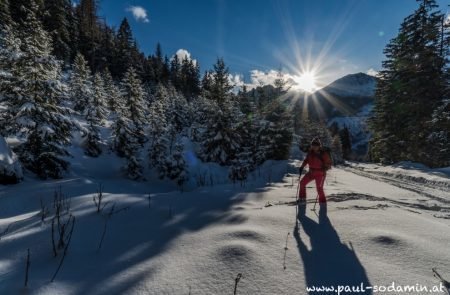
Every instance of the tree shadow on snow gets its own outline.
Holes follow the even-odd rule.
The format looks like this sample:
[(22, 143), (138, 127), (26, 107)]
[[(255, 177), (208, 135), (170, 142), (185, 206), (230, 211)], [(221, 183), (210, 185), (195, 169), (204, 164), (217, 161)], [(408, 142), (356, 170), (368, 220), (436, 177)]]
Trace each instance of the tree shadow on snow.
[[(196, 232), (215, 225), (240, 225), (246, 222), (248, 217), (233, 209), (239, 204), (247, 202), (250, 194), (267, 192), (267, 188), (261, 182), (245, 188), (232, 185), (227, 185), (216, 187), (205, 187), (186, 193), (158, 191), (153, 190), (151, 205), (147, 200), (147, 192), (152, 190), (143, 186), (129, 187), (122, 183), (112, 187), (106, 193), (133, 193), (133, 198), (138, 199), (130, 208), (112, 216), (109, 220), (103, 246), (99, 252), (97, 249), (106, 219), (101, 215), (94, 212), (94, 206), (91, 198), (85, 198), (83, 202), (77, 205), (80, 209), (73, 211), (77, 218), (74, 233), (64, 265), (56, 280), (58, 284), (67, 285), (74, 294), (120, 294), (134, 291), (134, 287), (147, 288), (146, 292), (153, 294), (160, 294), (162, 290), (153, 290), (152, 282), (162, 269), (160, 257), (174, 246), (179, 247), (179, 236)], [(48, 283), (59, 262), (60, 256), (53, 258), (51, 250), (51, 227), (48, 222), (39, 226), (39, 216), (34, 216), (33, 231), (22, 232), (27, 228), (20, 226), (10, 233), (10, 238), (0, 240), (0, 252), (6, 256), (16, 256), (19, 248), (22, 254), (28, 246), (33, 254), (33, 264), (39, 272), (33, 270), (29, 283), (32, 289), (45, 294), (53, 286)], [(12, 272), (4, 278), (9, 284), (0, 287), (6, 293), (14, 293), (19, 287), (23, 279), (21, 265), (15, 264), (11, 267)], [(82, 184), (78, 180), (62, 186), (63, 192), (82, 194), (95, 191), (96, 184)], [(174, 272), (164, 279), (174, 284), (163, 291), (178, 295), (182, 287), (194, 282), (182, 282)], [(22, 210), (26, 213), (39, 208), (35, 205)], [(190, 265), (190, 261), (186, 261), (184, 266), (195, 271), (195, 265)], [(117, 209), (123, 208), (128, 203), (117, 202)], [(282, 175), (273, 178), (273, 182), (281, 182)], [(48, 185), (51, 192), (53, 185)], [(111, 209), (111, 204), (105, 210)]]
[[(364, 268), (353, 249), (341, 242), (338, 234), (331, 223), (327, 215), (327, 209), (326, 205), (321, 205), (319, 213), (319, 221), (318, 223), (305, 215), (306, 205), (299, 205), (298, 218), (304, 233), (310, 238), (311, 249), (309, 249), (300, 235), (300, 228), (296, 225), (294, 232), (294, 236), (297, 242), (299, 251), (303, 262), (305, 275), (306, 287), (334, 287), (336, 289), (340, 286), (346, 286), (353, 289), (370, 286), (370, 283)], [(337, 291), (326, 290), (321, 292), (310, 290), (310, 294), (336, 294)], [(355, 292), (342, 290), (339, 294), (355, 294)], [(371, 290), (369, 289), (364, 292), (361, 291), (357, 294), (372, 294)]]

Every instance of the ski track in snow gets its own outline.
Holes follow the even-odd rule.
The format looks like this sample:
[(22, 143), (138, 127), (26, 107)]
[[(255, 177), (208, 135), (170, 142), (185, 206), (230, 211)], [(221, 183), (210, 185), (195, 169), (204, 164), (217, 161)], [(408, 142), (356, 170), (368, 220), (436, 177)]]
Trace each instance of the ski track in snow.
[[(327, 212), (317, 204), (317, 211), (312, 211), (316, 195), (314, 184), (307, 187), (308, 201), (305, 206), (288, 206), (295, 198), (297, 175), (288, 173), (296, 170), (293, 162), (280, 162), (270, 166), (273, 183), (265, 186), (265, 180), (249, 182), (244, 186), (230, 184), (202, 187), (189, 192), (181, 193), (161, 184), (151, 187), (146, 183), (138, 183), (117, 179), (100, 181), (105, 184), (105, 199), (110, 202), (105, 211), (115, 202), (116, 209), (127, 208), (109, 219), (104, 244), (99, 252), (97, 247), (106, 219), (95, 212), (92, 197), (96, 190), (95, 179), (74, 175), (67, 180), (42, 182), (27, 179), (24, 184), (0, 188), (0, 294), (232, 294), (236, 276), (242, 272), (237, 294), (307, 294), (305, 287), (317, 284), (369, 284), (388, 285), (392, 283), (414, 285), (418, 283), (430, 286), (439, 284), (431, 269), (435, 267), (445, 280), (450, 277), (450, 218), (450, 194), (444, 185), (429, 186), (398, 178), (380, 175), (351, 168), (336, 168), (329, 171), (325, 188), (328, 198)], [(52, 257), (50, 238), (50, 217), (41, 223), (39, 198), (48, 195), (47, 202), (51, 200), (53, 190), (61, 186), (64, 194), (71, 197), (71, 212), (77, 219), (72, 243), (62, 269), (54, 283), (48, 282), (60, 260)], [(30, 288), (23, 289), (25, 257), (27, 247), (31, 250)], [(448, 180), (443, 177), (440, 183), (445, 184)]]
[(367, 172), (363, 170), (350, 167), (346, 167), (344, 170), (349, 171), (358, 175), (378, 181), (385, 184), (387, 183), (396, 187), (413, 192), (416, 197), (415, 203), (410, 200), (404, 201), (400, 199), (390, 200), (392, 203), (403, 206), (437, 212), (442, 214), (434, 214), (434, 217), (450, 219), (450, 196), (449, 192), (450, 188), (450, 180), (444, 178), (440, 181), (427, 181), (426, 179), (422, 178), (407, 177), (406, 179), (398, 175), (380, 172)]

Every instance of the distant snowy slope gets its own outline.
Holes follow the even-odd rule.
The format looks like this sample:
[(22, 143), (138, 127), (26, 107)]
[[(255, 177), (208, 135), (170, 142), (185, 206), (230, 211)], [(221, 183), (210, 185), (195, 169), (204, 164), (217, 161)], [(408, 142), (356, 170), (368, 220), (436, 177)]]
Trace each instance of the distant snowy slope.
[(340, 96), (348, 97), (355, 96), (362, 96), (373, 97), (375, 93), (376, 83), (376, 79), (372, 76), (362, 73), (358, 73), (345, 76), (333, 82), (327, 86), (320, 90), (321, 91)]
[(306, 107), (309, 117), (313, 119), (329, 120), (335, 117), (353, 116), (360, 112), (363, 107), (369, 104), (373, 103), (376, 85), (376, 78), (362, 73), (358, 73), (345, 76), (333, 82), (327, 86), (308, 95), (297, 95), (296, 109), (303, 111), (295, 115), (301, 116)]
[(368, 142), (370, 138), (370, 134), (367, 122), (368, 117), (373, 108), (373, 104), (368, 104), (361, 109), (360, 112), (353, 116), (339, 117), (335, 117), (331, 118), (328, 122), (328, 126), (336, 125), (338, 129), (348, 128), (351, 136), (352, 148), (357, 154), (364, 155), (367, 151)]

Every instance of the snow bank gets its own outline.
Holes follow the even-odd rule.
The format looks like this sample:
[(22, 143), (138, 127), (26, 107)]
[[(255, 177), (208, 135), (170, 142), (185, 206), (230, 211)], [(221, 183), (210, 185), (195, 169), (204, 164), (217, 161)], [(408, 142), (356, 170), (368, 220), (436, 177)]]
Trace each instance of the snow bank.
[(376, 175), (386, 177), (432, 186), (436, 186), (446, 188), (450, 188), (450, 167), (434, 169), (430, 168), (422, 164), (408, 161), (405, 161), (394, 164), (385, 166), (377, 164), (366, 163), (348, 162), (349, 165), (353, 168)]
[(17, 183), (22, 180), (23, 176), (22, 169), (20, 164), (16, 156), (12, 151), (8, 145), (4, 137), (0, 136), (0, 184), (10, 184)]

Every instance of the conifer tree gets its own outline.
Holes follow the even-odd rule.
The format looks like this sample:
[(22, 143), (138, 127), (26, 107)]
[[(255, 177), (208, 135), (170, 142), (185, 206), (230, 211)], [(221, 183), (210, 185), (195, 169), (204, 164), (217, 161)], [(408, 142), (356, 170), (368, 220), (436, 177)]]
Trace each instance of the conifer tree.
[(150, 141), (148, 154), (150, 166), (157, 169), (159, 171), (159, 175), (162, 179), (166, 175), (165, 164), (165, 160), (166, 152), (169, 148), (169, 144), (166, 115), (167, 98), (164, 87), (160, 85), (157, 90), (157, 97), (153, 101), (149, 109), (149, 141)]
[(172, 84), (177, 90), (181, 90), (182, 85), (181, 74), (180, 62), (177, 54), (175, 54), (170, 63), (170, 79), (172, 83)]
[(75, 25), (73, 12), (71, 2), (70, 0), (44, 0), (44, 6), (43, 25), (45, 30), (49, 33), (52, 38), (53, 50), (53, 55), (58, 59), (63, 61), (67, 64), (69, 64), (74, 54), (74, 38), (71, 27)]
[(104, 82), (100, 74), (98, 72), (94, 77), (93, 92), (88, 106), (85, 111), (85, 117), (88, 124), (87, 133), (83, 136), (85, 137), (84, 144), (86, 150), (86, 154), (93, 157), (96, 157), (100, 155), (102, 151), (100, 146), (101, 142), (101, 134), (99, 128), (99, 126), (103, 125), (105, 118), (106, 120), (107, 113), (105, 100), (106, 98), (106, 94), (104, 86)]
[(168, 170), (168, 177), (176, 182), (179, 187), (182, 188), (183, 184), (188, 180), (188, 176), (187, 165), (184, 159), (183, 155), (183, 151), (184, 145), (179, 141), (177, 141), (169, 158), (167, 162)]
[(129, 24), (127, 18), (124, 18), (121, 23), (116, 36), (116, 54), (115, 61), (116, 59), (116, 64), (113, 71), (116, 76), (122, 75), (124, 73), (132, 66), (134, 67), (137, 66), (133, 64), (132, 52), (134, 48), (134, 41), (130, 25)]
[(77, 36), (78, 34), (78, 50), (87, 60), (92, 71), (93, 70), (97, 70), (97, 62), (96, 53), (99, 49), (100, 32), (97, 12), (98, 10), (98, 2), (95, 0), (80, 0), (78, 5), (76, 7), (76, 22), (78, 25)]
[(62, 101), (66, 94), (66, 90), (61, 81), (60, 63), (51, 55), (51, 38), (43, 29), (42, 24), (37, 17), (38, 7), (34, 0), (30, 0), (27, 7), (23, 6), (24, 20), (18, 32), (22, 39), (21, 47), (22, 51), (20, 55), (16, 56), (14, 63), (9, 71), (13, 78), (11, 87), (2, 95), (6, 98), (4, 104), (9, 120), (10, 132), (19, 132), (26, 139), (17, 149), (20, 159), (26, 168), (32, 171), (42, 178), (62, 178), (63, 171), (68, 168), (68, 162), (63, 158), (69, 154), (64, 147), (70, 142), (72, 125), (69, 115), (69, 110), (62, 106)]
[(110, 71), (107, 69), (105, 69), (102, 74), (102, 78), (104, 82), (104, 86), (106, 98), (106, 103), (108, 107), (111, 112), (116, 112), (122, 107), (123, 103), (119, 88), (116, 84), (111, 75)]
[(344, 163), (343, 153), (342, 148), (341, 138), (337, 134), (332, 138), (331, 149), (332, 159), (334, 164), (340, 164)]
[(347, 127), (345, 125), (343, 129), (339, 131), (339, 135), (342, 145), (342, 154), (343, 158), (349, 160), (352, 153), (352, 149), (351, 136), (349, 131)]
[(211, 92), (211, 97), (219, 103), (219, 106), (225, 102), (229, 97), (229, 93), (233, 87), (230, 85), (229, 76), (229, 71), (225, 64), (224, 60), (220, 57), (214, 65), (214, 71), (212, 79)]
[(121, 91), (122, 99), (125, 103), (127, 108), (127, 116), (133, 124), (133, 132), (136, 139), (142, 145), (146, 140), (144, 129), (146, 122), (145, 112), (146, 108), (144, 98), (145, 94), (140, 80), (137, 75), (134, 69), (131, 66), (125, 74), (121, 82)]
[(204, 132), (201, 137), (201, 150), (198, 156), (203, 160), (209, 162), (215, 162), (221, 165), (230, 165), (235, 158), (239, 150), (241, 143), (241, 139), (238, 132), (236, 132), (239, 123), (242, 118), (242, 115), (237, 104), (230, 100), (225, 100), (220, 104), (215, 102), (216, 106), (211, 113), (206, 114), (206, 123), (204, 127)]
[(445, 89), (447, 82), (444, 72), (445, 59), (441, 51), (441, 31), (443, 15), (437, 9), (437, 3), (433, 0), (420, 0), (418, 8), (402, 22), (398, 36), (391, 40), (384, 50), (387, 59), (383, 62), (383, 68), (380, 72), (377, 85), (374, 114), (370, 124), (373, 134), (370, 144), (370, 156), (372, 160), (388, 163), (404, 160), (409, 160), (427, 163), (429, 147), (426, 139), (431, 131), (427, 124), (431, 119), (432, 114), (445, 94)]
[[(17, 58), (23, 54), (20, 48), (21, 44), (20, 39), (16, 36), (14, 28), (17, 25), (12, 21), (9, 10), (9, 0), (0, 3), (0, 19), (3, 19), (0, 23), (0, 100), (0, 104), (4, 106), (3, 108), (6, 109), (6, 104), (8, 104), (9, 96), (16, 92), (14, 91), (13, 85), (15, 78), (12, 74), (13, 68), (16, 66)], [(11, 127), (10, 123), (12, 120), (12, 112), (1, 112), (0, 113), (0, 135), (5, 136), (10, 132)]]
[(213, 81), (212, 80), (212, 76), (211, 72), (207, 71), (205, 71), (204, 75), (201, 82), (202, 90), (202, 95), (206, 98), (211, 99), (212, 85)]
[(143, 169), (140, 157), (141, 148), (146, 139), (144, 131), (144, 127), (146, 123), (144, 111), (146, 110), (143, 99), (144, 95), (141, 83), (132, 66), (125, 74), (121, 82), (121, 99), (124, 103), (118, 105), (117, 116), (115, 123), (113, 125), (113, 145), (118, 155), (125, 158), (126, 162), (125, 169), (127, 176), (131, 179), (137, 180), (142, 177)]
[(266, 158), (278, 160), (287, 159), (290, 149), (293, 137), (293, 120), (287, 109), (278, 98), (272, 99), (272, 103), (266, 107), (264, 119), (265, 123), (265, 127), (262, 133), (261, 145), (265, 147), (265, 152)]
[(91, 72), (88, 66), (86, 61), (81, 53), (78, 53), (75, 58), (73, 66), (72, 73), (69, 85), (70, 91), (70, 97), (73, 104), (73, 109), (81, 113), (84, 113), (91, 99), (92, 93), (92, 77)]

